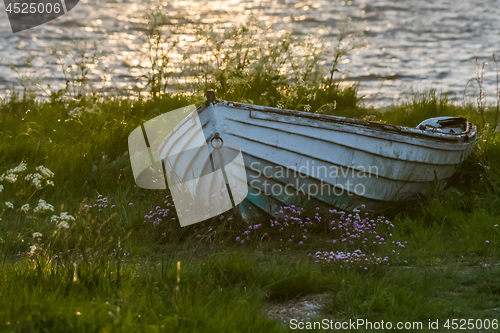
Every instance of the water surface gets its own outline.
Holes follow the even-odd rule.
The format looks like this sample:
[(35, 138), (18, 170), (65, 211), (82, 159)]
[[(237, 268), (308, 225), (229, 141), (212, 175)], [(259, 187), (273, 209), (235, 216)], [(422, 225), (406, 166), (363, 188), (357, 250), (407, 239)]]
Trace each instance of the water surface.
[[(467, 80), (473, 77), (476, 68), (475, 57), (490, 62), (485, 71), (485, 82), (488, 96), (492, 101), (495, 96), (495, 67), (490, 55), (500, 50), (500, 14), (499, 3), (494, 0), (462, 1), (437, 0), (429, 1), (392, 0), (384, 1), (317, 1), (270, 0), (252, 1), (220, 0), (215, 1), (175, 0), (162, 3), (164, 9), (172, 13), (180, 11), (189, 23), (200, 19), (207, 24), (214, 22), (234, 24), (247, 20), (251, 15), (273, 24), (273, 30), (292, 29), (301, 35), (316, 34), (320, 28), (330, 43), (336, 40), (336, 25), (344, 16), (349, 16), (357, 27), (363, 31), (368, 47), (358, 51), (342, 64), (346, 79), (360, 81), (360, 93), (366, 96), (366, 105), (386, 105), (403, 98), (414, 91), (426, 91), (432, 88), (449, 94), (450, 98), (461, 101)], [(152, 3), (131, 0), (81, 0), (77, 7), (66, 15), (42, 26), (13, 35), (2, 3), (0, 8), (0, 95), (5, 95), (17, 81), (17, 74), (9, 68), (10, 64), (21, 65), (28, 53), (40, 56), (37, 66), (43, 66), (47, 77), (45, 81), (55, 88), (64, 87), (63, 75), (48, 50), (55, 47), (73, 47), (73, 39), (97, 40), (105, 53), (99, 65), (92, 68), (92, 76), (98, 88), (106, 69), (112, 72), (111, 81), (107, 87), (130, 88), (134, 85), (134, 80), (124, 62), (135, 61), (138, 70), (147, 66), (145, 54), (144, 31), (141, 27), (144, 13)], [(188, 43), (193, 39), (185, 33), (182, 37), (183, 43)]]

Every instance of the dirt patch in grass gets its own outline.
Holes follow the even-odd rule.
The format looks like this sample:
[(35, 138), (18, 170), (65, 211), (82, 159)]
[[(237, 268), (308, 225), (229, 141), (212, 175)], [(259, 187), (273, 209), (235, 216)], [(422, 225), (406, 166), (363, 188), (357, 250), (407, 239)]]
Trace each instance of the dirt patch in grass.
[(312, 294), (297, 298), (284, 302), (275, 303), (270, 306), (267, 313), (270, 318), (284, 322), (288, 322), (292, 319), (303, 320), (320, 317), (324, 315), (321, 309), (323, 303), (329, 295), (328, 293), (324, 293), (320, 294)]

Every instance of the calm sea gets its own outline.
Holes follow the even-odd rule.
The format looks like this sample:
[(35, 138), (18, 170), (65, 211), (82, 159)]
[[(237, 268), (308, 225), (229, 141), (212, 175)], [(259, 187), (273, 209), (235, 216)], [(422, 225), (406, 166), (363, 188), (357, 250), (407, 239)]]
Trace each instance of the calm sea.
[[(368, 47), (357, 51), (342, 64), (346, 80), (360, 81), (360, 93), (365, 96), (366, 105), (386, 105), (405, 98), (415, 92), (423, 92), (433, 89), (449, 94), (450, 98), (462, 101), (466, 82), (473, 77), (476, 69), (475, 56), (482, 62), (487, 61), (484, 78), (487, 95), (491, 101), (495, 99), (496, 80), (495, 65), (491, 57), (492, 53), (500, 51), (500, 3), (493, 0), (461, 1), (436, 0), (432, 1), (410, 0), (375, 1), (315, 1), (270, 0), (254, 1), (222, 0), (213, 1), (175, 0), (160, 3), (166, 11), (182, 13), (188, 22), (200, 20), (206, 23), (217, 22), (233, 24), (245, 21), (251, 16), (273, 24), (273, 30), (293, 29), (301, 35), (316, 34), (321, 29), (329, 41), (334, 42), (336, 38), (336, 24), (348, 15), (357, 28), (363, 31)], [(36, 65), (46, 77), (44, 82), (56, 88), (65, 86), (63, 76), (54, 59), (48, 55), (51, 48), (74, 48), (74, 40), (97, 40), (104, 53), (99, 65), (92, 68), (91, 77), (98, 82), (109, 72), (112, 79), (107, 88), (130, 88), (134, 83), (134, 79), (124, 63), (134, 61), (139, 70), (147, 65), (145, 50), (144, 31), (141, 27), (144, 13), (152, 3), (140, 1), (83, 0), (72, 11), (62, 17), (42, 26), (16, 34), (12, 34), (3, 3), (0, 4), (0, 95), (6, 95), (18, 81), (16, 73), (9, 68), (11, 64), (22, 66), (28, 53), (37, 56)], [(182, 43), (188, 43), (194, 38), (185, 32), (181, 37)], [(470, 96), (475, 93), (471, 85)]]

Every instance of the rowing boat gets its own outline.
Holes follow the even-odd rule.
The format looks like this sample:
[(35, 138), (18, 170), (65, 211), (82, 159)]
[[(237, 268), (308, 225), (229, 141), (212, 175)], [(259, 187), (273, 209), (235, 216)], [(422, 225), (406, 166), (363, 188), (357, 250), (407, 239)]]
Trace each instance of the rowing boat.
[[(208, 162), (215, 151), (222, 146), (228, 149), (218, 168), (222, 170), (232, 206), (237, 207), (243, 218), (247, 220), (275, 212), (284, 206), (311, 207), (336, 207), (346, 209), (364, 207), (375, 210), (385, 203), (410, 199), (428, 192), (431, 184), (436, 181), (448, 181), (472, 151), (476, 135), (476, 127), (463, 118), (443, 117), (427, 119), (415, 128), (373, 122), (357, 119), (216, 100), (213, 92), (207, 92), (207, 101), (183, 119), (166, 137), (159, 146), (159, 157), (162, 162), (169, 161), (164, 167), (167, 174), (175, 173), (178, 185), (214, 171), (214, 162)], [(203, 196), (213, 196), (208, 194), (212, 180), (203, 186), (198, 185), (190, 188), (190, 192), (203, 192)], [(208, 149), (208, 155), (200, 154), (200, 142), (207, 143), (202, 149)], [(223, 167), (232, 161), (232, 170)], [(192, 151), (187, 160), (185, 151)], [(234, 171), (239, 168), (245, 172)]]

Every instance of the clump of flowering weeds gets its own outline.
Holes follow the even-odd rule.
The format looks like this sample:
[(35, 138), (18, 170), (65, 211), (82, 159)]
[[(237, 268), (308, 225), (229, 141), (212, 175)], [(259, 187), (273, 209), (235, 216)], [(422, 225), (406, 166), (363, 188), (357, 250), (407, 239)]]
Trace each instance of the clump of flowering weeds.
[(337, 251), (325, 252), (318, 251), (315, 255), (315, 262), (325, 265), (329, 264), (336, 265), (341, 267), (348, 266), (346, 267), (359, 265), (359, 267), (367, 270), (369, 266), (374, 266), (382, 264), (387, 264), (389, 260), (388, 256), (383, 257), (385, 258), (375, 256), (375, 254), (368, 255), (364, 253), (360, 249), (350, 252)]
[(377, 247), (388, 243), (392, 237), (392, 232), (393, 224), (383, 216), (372, 216), (367, 212), (363, 212), (355, 208), (351, 213), (334, 209), (330, 211), (333, 215), (328, 227), (333, 236), (332, 242), (341, 244), (344, 247), (349, 249), (356, 248), (367, 250), (372, 250)]
[[(51, 253), (51, 260), (60, 261), (72, 262), (89, 261), (96, 260), (100, 258), (110, 258), (121, 259), (129, 255), (124, 249), (123, 243), (130, 236), (131, 232), (125, 228), (125, 219), (120, 218), (119, 207), (122, 207), (114, 204), (105, 196), (99, 193), (96, 198), (89, 200), (87, 198), (81, 203), (80, 208), (74, 217), (64, 212), (59, 215), (53, 215), (50, 220), (56, 224), (59, 234), (53, 241), (53, 247)], [(132, 212), (122, 213), (127, 216)]]
[(173, 229), (179, 228), (179, 223), (173, 201), (173, 199), (170, 195), (166, 195), (164, 199), (165, 199), (162, 205), (157, 205), (154, 209), (149, 211), (149, 213), (144, 215), (143, 224), (155, 235), (164, 241), (168, 240), (172, 233)]
[(267, 241), (276, 241), (280, 243), (280, 248), (291, 243), (302, 245), (310, 241), (308, 237), (310, 231), (314, 224), (321, 221), (321, 217), (317, 214), (312, 219), (308, 217), (304, 216), (304, 210), (293, 205), (280, 207), (279, 211), (274, 213), (274, 218), (269, 220), (269, 222), (250, 225), (240, 235), (235, 238), (236, 242), (240, 244), (251, 243), (261, 244)]
[(108, 243), (114, 241), (114, 238), (119, 236), (118, 231), (123, 231), (123, 228), (117, 228), (119, 221), (118, 207), (101, 194), (98, 194), (96, 200), (86, 204), (82, 203), (81, 214), (81, 223), (79, 226), (81, 237), (78, 245), (90, 252), (92, 252), (96, 249), (103, 249), (108, 247)]
[[(41, 165), (35, 168), (32, 173), (26, 172), (28, 169), (28, 164), (23, 161), (17, 166), (8, 170), (0, 175), (0, 197), (4, 207), (10, 209), (20, 210), (26, 214), (30, 209), (30, 201), (40, 191), (47, 187), (53, 187), (54, 183), (52, 179), (54, 177), (54, 173), (43, 165)], [(8, 199), (13, 199), (15, 196), (15, 201)], [(39, 212), (37, 209), (35, 213)], [(10, 198), (5, 197), (10, 196)]]
[[(66, 229), (70, 228), (71, 223), (76, 219), (67, 212), (60, 212), (60, 215), (54, 215), (55, 210), (53, 205), (41, 198), (45, 193), (47, 187), (50, 189), (55, 186), (53, 182), (54, 174), (50, 169), (42, 165), (32, 168), (24, 160), (20, 164), (13, 168), (7, 170), (0, 175), (0, 221), (4, 214), (21, 226), (21, 232), (17, 232), (17, 236), (12, 230), (0, 228), (0, 238), (7, 238), (11, 240), (10, 244), (11, 248), (17, 247), (21, 249), (26, 249), (29, 256), (32, 257), (42, 252), (54, 237), (58, 237)], [(25, 238), (32, 239), (25, 243)], [(21, 251), (18, 251), (18, 255), (21, 255)], [(28, 236), (33, 234), (33, 238)], [(29, 246), (29, 250), (24, 247)]]
[(143, 216), (142, 223), (149, 231), (156, 241), (163, 243), (174, 241), (178, 241), (193, 237), (197, 240), (203, 242), (210, 242), (219, 241), (223, 244), (228, 234), (233, 234), (241, 229), (241, 224), (235, 216), (231, 212), (227, 212), (198, 223), (183, 227), (181, 227), (173, 199), (171, 195), (166, 195), (162, 200), (155, 208), (151, 210)]
[(318, 251), (315, 255), (316, 261), (325, 265), (332, 264), (350, 265), (359, 264), (363, 267), (370, 265), (388, 264), (389, 257), (379, 257), (374, 254), (380, 250), (387, 250), (388, 246), (394, 255), (398, 255), (400, 250), (405, 247), (404, 243), (392, 239), (393, 224), (383, 216), (374, 216), (369, 213), (356, 209), (350, 212), (333, 209), (321, 216), (319, 206), (311, 217), (305, 216), (304, 209), (292, 205), (281, 207), (268, 222), (250, 225), (234, 239), (239, 245), (252, 244), (263, 245), (267, 242), (279, 243), (279, 249), (289, 249), (289, 245), (294, 244), (301, 246), (315, 242), (319, 235), (328, 238), (330, 243), (329, 247), (334, 246), (338, 251)]
[(92, 204), (83, 204), (83, 208), (95, 218), (108, 218), (111, 216), (115, 215), (117, 210), (116, 206), (108, 201), (108, 198), (100, 194), (98, 194), (96, 202)]
[(168, 195), (166, 195), (164, 203), (166, 207), (156, 206), (155, 210), (151, 210), (151, 211), (143, 217), (146, 219), (142, 222), (145, 224), (149, 224), (156, 228), (161, 227), (165, 222), (176, 221), (177, 219), (175, 210), (172, 198)]

